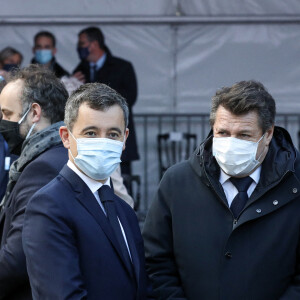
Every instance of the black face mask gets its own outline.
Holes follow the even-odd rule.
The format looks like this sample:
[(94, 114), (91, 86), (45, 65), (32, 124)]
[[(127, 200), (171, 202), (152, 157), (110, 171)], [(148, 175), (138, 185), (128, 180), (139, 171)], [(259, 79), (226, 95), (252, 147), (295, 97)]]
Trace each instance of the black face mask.
[(4, 70), (8, 72), (12, 71), (13, 70), (18, 68), (19, 67), (18, 64), (4, 64), (3, 69)]
[(21, 137), (19, 130), (19, 126), (20, 126), (18, 122), (14, 122), (5, 120), (1, 120), (0, 125), (0, 132), (3, 136), (7, 143), (11, 154), (14, 154), (19, 156), (21, 154), (21, 150), (24, 139), (24, 138)]

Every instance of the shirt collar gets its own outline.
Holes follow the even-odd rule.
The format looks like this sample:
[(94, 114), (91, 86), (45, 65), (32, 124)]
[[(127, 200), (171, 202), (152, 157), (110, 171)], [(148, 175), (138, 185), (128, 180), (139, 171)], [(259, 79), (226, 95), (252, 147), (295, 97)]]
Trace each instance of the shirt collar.
[[(261, 168), (261, 164), (253, 173), (249, 175), (253, 180), (257, 185), (258, 183), (260, 178)], [(220, 167), (221, 172), (220, 173), (220, 177), (219, 181), (221, 184), (222, 185), (232, 176), (227, 175)]]
[(104, 64), (106, 60), (107, 55), (105, 52), (99, 59), (96, 63), (90, 62), (90, 67), (94, 67), (92, 66), (96, 65), (96, 70), (99, 70)]
[[(76, 167), (74, 163), (69, 160), (68, 159), (67, 166), (71, 169), (82, 179), (92, 192), (93, 194), (99, 190), (102, 186), (103, 184), (91, 178), (86, 175)], [(106, 185), (110, 186), (110, 178), (108, 178), (104, 185)]]

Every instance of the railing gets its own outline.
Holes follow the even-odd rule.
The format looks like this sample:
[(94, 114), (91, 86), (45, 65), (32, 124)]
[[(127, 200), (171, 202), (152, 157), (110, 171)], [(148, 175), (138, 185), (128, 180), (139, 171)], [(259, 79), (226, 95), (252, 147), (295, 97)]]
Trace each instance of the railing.
[[(159, 175), (157, 148), (157, 135), (163, 133), (174, 132), (172, 131), (191, 133), (197, 135), (197, 143), (200, 144), (208, 134), (210, 130), (209, 119), (209, 114), (151, 114), (142, 113), (134, 115), (135, 124), (137, 135), (140, 156), (140, 160), (133, 163), (134, 174), (137, 174), (141, 176), (142, 189), (140, 210), (146, 211), (149, 207), (158, 186), (160, 180)], [(300, 114), (277, 114), (276, 119), (276, 125), (286, 128), (289, 132), (296, 147), (299, 148), (299, 143), (298, 132), (300, 132)]]

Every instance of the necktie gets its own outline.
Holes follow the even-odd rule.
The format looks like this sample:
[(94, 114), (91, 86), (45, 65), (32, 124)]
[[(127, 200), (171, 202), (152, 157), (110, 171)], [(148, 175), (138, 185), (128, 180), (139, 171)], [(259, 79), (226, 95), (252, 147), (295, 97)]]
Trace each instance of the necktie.
[(247, 191), (253, 181), (251, 177), (247, 176), (248, 177), (239, 178), (235, 178), (231, 177), (230, 180), (237, 189), (238, 193), (233, 200), (231, 204), (230, 208), (235, 218), (237, 218), (243, 209), (246, 204), (248, 200), (248, 196)]
[(116, 210), (114, 200), (114, 195), (112, 189), (107, 185), (103, 185), (98, 191), (101, 202), (102, 202), (106, 212), (108, 220), (112, 228), (116, 238), (120, 247), (123, 258), (124, 261), (128, 269), (131, 273), (133, 276), (133, 268), (132, 264), (126, 244), (121, 229)]
[(90, 82), (95, 82), (97, 69), (95, 64), (91, 66), (90, 67)]

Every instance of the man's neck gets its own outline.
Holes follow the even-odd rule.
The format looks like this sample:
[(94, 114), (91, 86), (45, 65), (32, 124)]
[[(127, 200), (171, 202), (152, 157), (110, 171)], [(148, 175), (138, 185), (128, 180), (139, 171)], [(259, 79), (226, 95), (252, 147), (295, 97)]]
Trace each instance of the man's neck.
[(98, 63), (97, 62), (105, 53), (105, 51), (101, 49), (98, 51), (97, 52), (93, 57), (90, 62), (94, 63)]

